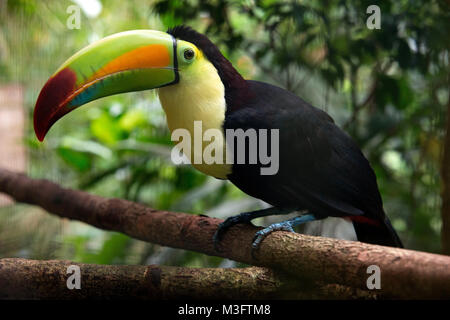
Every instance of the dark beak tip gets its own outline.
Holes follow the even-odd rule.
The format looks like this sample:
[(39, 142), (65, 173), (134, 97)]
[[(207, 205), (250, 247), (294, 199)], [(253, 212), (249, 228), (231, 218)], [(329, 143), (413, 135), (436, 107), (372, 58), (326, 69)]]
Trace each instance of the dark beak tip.
[(35, 128), (35, 132), (37, 139), (41, 142), (43, 142), (45, 138), (46, 134), (41, 132), (36, 129)]
[(45, 128), (46, 124), (43, 123), (39, 121), (37, 121), (36, 112), (37, 108), (35, 109), (34, 118), (34, 131), (37, 138), (41, 143), (43, 141), (46, 135), (47, 131)]
[(63, 101), (73, 92), (76, 80), (76, 75), (71, 69), (65, 68), (56, 74), (47, 81), (39, 94), (34, 111), (34, 130), (38, 140), (42, 142), (51, 126), (64, 114), (68, 111), (64, 112), (65, 105), (63, 105)]

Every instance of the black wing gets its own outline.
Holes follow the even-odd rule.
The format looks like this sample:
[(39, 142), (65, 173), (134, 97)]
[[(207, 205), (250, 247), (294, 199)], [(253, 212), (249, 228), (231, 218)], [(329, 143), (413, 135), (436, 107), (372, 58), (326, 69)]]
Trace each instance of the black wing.
[(290, 92), (271, 85), (255, 81), (248, 81), (250, 93), (245, 105), (227, 114), (223, 129), (279, 129), (279, 172), (274, 175), (261, 175), (261, 165), (236, 164), (236, 160), (229, 178), (238, 188), (251, 195), (276, 206), (306, 209), (320, 217), (337, 216), (364, 215), (378, 219), (384, 217), (381, 198), (378, 189), (375, 175), (367, 160), (354, 142), (348, 135), (335, 125), (331, 117), (324, 112), (310, 105)]

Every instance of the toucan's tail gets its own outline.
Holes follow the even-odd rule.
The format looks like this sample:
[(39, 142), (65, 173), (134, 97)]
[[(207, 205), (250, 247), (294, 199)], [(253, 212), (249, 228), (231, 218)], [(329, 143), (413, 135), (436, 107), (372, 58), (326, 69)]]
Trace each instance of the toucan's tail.
[(403, 245), (399, 237), (394, 229), (391, 224), (389, 219), (385, 215), (384, 221), (380, 221), (376, 223), (367, 223), (367, 221), (352, 220), (356, 233), (357, 237), (359, 241), (368, 243), (381, 245), (393, 247), (398, 247), (403, 248)]

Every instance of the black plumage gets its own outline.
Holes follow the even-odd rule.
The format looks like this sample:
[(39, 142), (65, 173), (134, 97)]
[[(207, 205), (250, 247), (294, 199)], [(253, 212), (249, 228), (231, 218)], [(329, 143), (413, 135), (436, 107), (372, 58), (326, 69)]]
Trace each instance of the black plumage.
[(351, 218), (359, 241), (392, 246), (402, 246), (401, 242), (384, 213), (382, 201), (378, 188), (375, 175), (369, 163), (353, 140), (335, 124), (332, 118), (323, 111), (312, 106), (289, 91), (262, 82), (245, 80), (241, 76), (223, 56), (218, 48), (205, 36), (188, 27), (180, 26), (167, 31), (175, 37), (195, 44), (215, 67), (225, 87), (226, 113), (223, 129), (279, 129), (279, 172), (274, 175), (260, 175), (261, 164), (233, 164), (232, 172), (228, 177), (230, 181), (247, 194), (265, 201), (277, 208), (293, 208), (299, 210), (306, 210), (319, 219), (330, 216)]
[[(279, 172), (274, 175), (260, 175), (261, 164), (234, 164), (229, 180), (249, 195), (263, 200), (277, 207), (292, 207), (310, 212), (320, 219), (328, 216), (343, 217), (350, 217), (354, 223), (358, 239), (385, 245), (402, 246), (385, 215), (374, 172), (369, 163), (353, 140), (335, 124), (331, 117), (321, 110), (314, 107), (295, 95), (285, 90), (265, 83), (247, 80), (251, 98), (244, 102), (242, 107), (232, 112), (225, 118), (224, 129), (279, 129)], [(355, 218), (360, 216), (365, 218)]]

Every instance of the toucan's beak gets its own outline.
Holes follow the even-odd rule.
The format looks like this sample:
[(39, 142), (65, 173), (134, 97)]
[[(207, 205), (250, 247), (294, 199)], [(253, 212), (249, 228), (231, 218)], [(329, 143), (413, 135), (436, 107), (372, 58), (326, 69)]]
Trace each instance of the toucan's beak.
[(82, 105), (99, 98), (119, 93), (157, 88), (178, 82), (178, 76), (176, 50), (176, 42), (172, 36), (163, 32), (148, 30), (136, 30), (115, 34), (98, 41), (86, 47), (67, 60), (45, 84), (39, 95), (34, 112), (34, 129), (38, 138), (41, 142), (53, 124), (64, 115)]

